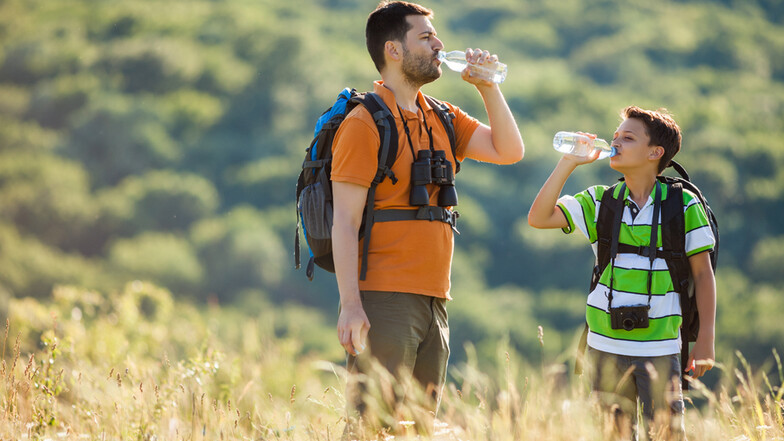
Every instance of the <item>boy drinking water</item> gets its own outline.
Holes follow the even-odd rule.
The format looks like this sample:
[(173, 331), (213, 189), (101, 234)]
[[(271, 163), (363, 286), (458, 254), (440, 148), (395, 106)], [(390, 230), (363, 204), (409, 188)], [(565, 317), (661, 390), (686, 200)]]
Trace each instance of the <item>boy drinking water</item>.
[[(613, 407), (625, 423), (619, 428), (623, 434), (632, 432), (639, 404), (644, 418), (643, 424), (656, 434), (684, 438), (680, 359), (682, 318), (679, 295), (674, 288), (662, 247), (663, 229), (670, 228), (671, 224), (662, 225), (662, 203), (673, 190), (658, 177), (681, 147), (681, 130), (667, 111), (648, 111), (631, 105), (621, 112), (622, 121), (611, 141), (617, 153), (610, 158), (610, 166), (623, 175), (623, 183), (615, 186), (607, 196), (623, 201), (621, 213), (611, 226), (599, 225), (598, 229), (611, 228), (611, 262), (596, 276), (594, 286), (587, 299), (587, 358), (595, 394)], [(708, 251), (714, 247), (715, 241), (704, 210), (693, 193), (683, 188), (681, 205), (684, 215), (685, 250), (694, 284), (700, 325), (697, 339), (686, 364), (694, 377), (699, 377), (712, 367), (714, 359), (715, 315), (715, 280)], [(597, 228), (601, 205), (608, 186), (597, 185), (573, 196), (559, 196), (567, 179), (577, 166), (594, 162), (599, 155), (597, 150), (586, 158), (566, 154), (560, 160), (532, 204), (528, 217), (529, 225), (538, 228), (560, 228), (567, 234), (579, 229), (589, 239), (595, 254), (599, 250)]]

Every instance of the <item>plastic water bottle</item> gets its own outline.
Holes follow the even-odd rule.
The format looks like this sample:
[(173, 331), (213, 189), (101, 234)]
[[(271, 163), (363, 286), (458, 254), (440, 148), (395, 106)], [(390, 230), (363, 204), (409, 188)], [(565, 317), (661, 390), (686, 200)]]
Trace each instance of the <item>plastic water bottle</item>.
[(469, 67), (470, 76), (476, 77), (496, 83), (501, 83), (505, 80), (507, 72), (507, 66), (499, 62), (480, 65), (468, 63), (464, 51), (448, 51), (450, 52), (438, 51), (438, 59), (452, 70), (460, 73)]
[(602, 159), (613, 156), (617, 153), (615, 148), (610, 146), (604, 139), (591, 139), (588, 135), (583, 135), (573, 132), (559, 131), (555, 136), (553, 140), (553, 146), (556, 151), (567, 154), (584, 157), (590, 156), (595, 149), (600, 151), (598, 159)]

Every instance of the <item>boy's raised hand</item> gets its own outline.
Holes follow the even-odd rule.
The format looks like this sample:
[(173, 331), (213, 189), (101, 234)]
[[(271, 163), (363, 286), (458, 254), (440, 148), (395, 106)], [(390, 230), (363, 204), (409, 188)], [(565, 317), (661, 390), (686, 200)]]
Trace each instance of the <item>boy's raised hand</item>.
[[(581, 165), (591, 163), (597, 160), (600, 154), (600, 151), (594, 149), (588, 156), (584, 156), (568, 154), (564, 154), (563, 158), (577, 165)], [(579, 131), (575, 133), (589, 137), (592, 140), (596, 139), (597, 135), (592, 133), (580, 132)], [(579, 139), (577, 142), (588, 145), (588, 143)]]

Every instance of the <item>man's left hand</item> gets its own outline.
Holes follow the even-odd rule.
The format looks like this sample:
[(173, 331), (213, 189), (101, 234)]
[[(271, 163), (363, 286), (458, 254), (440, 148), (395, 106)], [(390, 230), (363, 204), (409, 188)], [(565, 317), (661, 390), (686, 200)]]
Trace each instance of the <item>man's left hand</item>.
[(491, 54), (485, 50), (468, 48), (465, 52), (467, 61), (470, 65), (464, 70), (461, 75), (463, 80), (476, 86), (490, 87), (496, 85), (491, 81), (482, 79), (479, 77), (471, 75), (471, 65), (485, 65), (490, 66), (498, 62), (498, 58), (496, 54)]

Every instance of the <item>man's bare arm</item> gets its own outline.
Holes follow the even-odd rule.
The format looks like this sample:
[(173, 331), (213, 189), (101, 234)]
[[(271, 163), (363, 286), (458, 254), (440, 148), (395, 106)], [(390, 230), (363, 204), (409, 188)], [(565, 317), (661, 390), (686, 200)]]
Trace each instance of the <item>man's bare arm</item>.
[(357, 262), (358, 262), (358, 235), (367, 196), (368, 188), (356, 184), (341, 182), (332, 182), (334, 204), (333, 209), (333, 227), (332, 231), (333, 251), (333, 257), (340, 296), (341, 309), (337, 327), (339, 340), (346, 351), (353, 355), (360, 353), (365, 347), (365, 343), (370, 324), (362, 306), (359, 290)]

